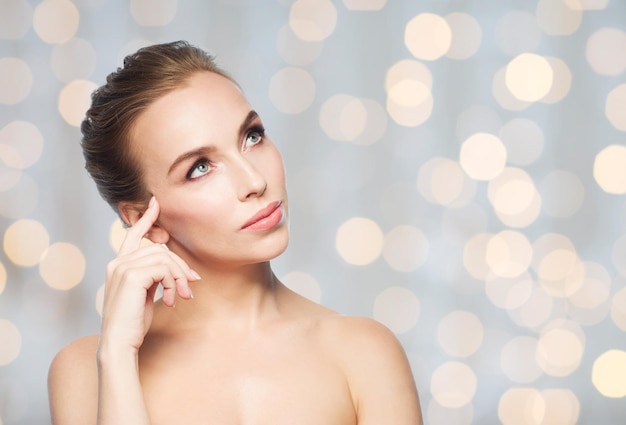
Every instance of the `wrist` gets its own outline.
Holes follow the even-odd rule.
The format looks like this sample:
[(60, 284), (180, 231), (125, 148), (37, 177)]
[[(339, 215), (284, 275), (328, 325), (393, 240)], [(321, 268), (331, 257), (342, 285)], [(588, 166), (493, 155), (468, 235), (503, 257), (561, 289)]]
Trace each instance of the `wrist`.
[(138, 349), (134, 347), (117, 344), (113, 344), (101, 338), (99, 342), (97, 353), (97, 360), (99, 365), (108, 364), (136, 364), (138, 359)]

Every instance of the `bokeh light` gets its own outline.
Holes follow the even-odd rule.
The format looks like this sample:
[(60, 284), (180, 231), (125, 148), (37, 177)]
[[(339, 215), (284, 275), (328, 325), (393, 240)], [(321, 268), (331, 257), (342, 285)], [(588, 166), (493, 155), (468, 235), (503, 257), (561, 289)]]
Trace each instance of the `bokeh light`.
[(33, 27), (38, 36), (46, 43), (55, 44), (67, 42), (75, 35), (79, 27), (80, 17), (79, 11), (72, 1), (68, 0), (44, 0), (35, 7), (33, 18)]
[(462, 60), (467, 59), (474, 55), (480, 47), (482, 39), (482, 28), (476, 19), (469, 14), (456, 12), (446, 15), (444, 18), (450, 28), (452, 36), (450, 46), (446, 52), (446, 56), (453, 59)]
[(596, 309), (608, 301), (611, 291), (611, 276), (604, 266), (598, 263), (589, 261), (584, 261), (577, 264), (577, 268), (582, 269), (579, 273), (583, 276), (582, 285), (573, 293), (568, 297), (571, 304), (582, 309)]
[(22, 59), (11, 57), (2, 57), (0, 60), (0, 104), (14, 105), (24, 100), (30, 93), (32, 86), (32, 73), (29, 66)]
[(626, 51), (626, 32), (617, 28), (607, 28), (606, 27), (598, 30), (591, 35), (587, 41), (585, 52), (586, 58), (589, 64), (594, 71), (601, 75), (607, 75), (614, 76), (623, 73), (626, 68), (626, 55), (622, 54)]
[(95, 83), (85, 80), (75, 80), (67, 84), (61, 91), (58, 100), (58, 108), (61, 115), (68, 124), (74, 127), (79, 127), (85, 116), (85, 114), (91, 103), (91, 93), (98, 87)]
[(538, 389), (527, 387), (509, 388), (500, 398), (498, 405), (498, 417), (503, 425), (526, 425), (530, 424), (537, 425), (541, 425), (546, 409), (546, 403)]
[(42, 255), (49, 246), (49, 237), (47, 229), (40, 222), (29, 219), (22, 219), (15, 222), (8, 227), (4, 233), (3, 246), (5, 252), (7, 256), (14, 264), (26, 267), (38, 264)]
[(452, 356), (462, 358), (468, 357), (475, 353), (480, 347), (483, 341), (484, 333), (484, 326), (480, 319), (472, 312), (457, 310), (446, 315), (439, 323), (437, 329), (437, 340), (439, 344), (446, 353)]
[(420, 81), (412, 79), (405, 79), (396, 83), (388, 89), (386, 108), (389, 114), (395, 122), (403, 126), (414, 127), (420, 125), (430, 117), (433, 107), (433, 99), (431, 91), (425, 84)]
[(344, 222), (338, 229), (336, 235), (336, 249), (339, 254), (347, 263), (355, 265), (364, 265), (369, 264), (377, 259), (382, 252), (384, 236), (382, 231), (376, 222), (370, 219), (362, 217), (353, 217)]
[(594, 386), (600, 393), (606, 397), (615, 398), (619, 398), (626, 397), (626, 352), (622, 350), (612, 349), (605, 352), (594, 360), (592, 371), (592, 381)]
[(397, 84), (407, 80), (415, 80), (426, 86), (429, 90), (432, 88), (433, 80), (433, 76), (428, 67), (421, 62), (418, 61), (405, 59), (397, 62), (387, 70), (385, 78), (385, 89), (387, 93)]
[(382, 254), (384, 258), (391, 268), (400, 272), (410, 272), (416, 270), (426, 262), (429, 252), (429, 243), (427, 237), (420, 229), (413, 226), (405, 225), (399, 225), (387, 233), (384, 238)]
[(554, 77), (552, 68), (550, 64), (544, 57), (530, 53), (524, 53), (517, 56), (507, 65), (505, 73), (505, 80), (506, 86), (509, 90), (517, 99), (527, 102), (532, 102), (537, 101), (547, 95), (552, 87)]
[(554, 328), (542, 333), (537, 344), (536, 359), (538, 364), (545, 373), (551, 376), (557, 376), (561, 377), (569, 375), (579, 367), (584, 351), (584, 340), (581, 340), (577, 334), (567, 329)]
[(402, 334), (407, 332), (413, 328), (419, 320), (421, 303), (418, 298), (412, 291), (407, 288), (395, 286), (390, 286), (384, 290), (376, 297), (373, 308), (373, 317), (385, 325), (391, 330), (397, 334)]
[(501, 309), (510, 310), (516, 309), (522, 306), (530, 297), (533, 292), (534, 282), (529, 273), (525, 273), (514, 278), (506, 278), (494, 275), (489, 273), (485, 279), (485, 291), (488, 297), (493, 304)]
[(626, 331), (626, 288), (622, 288), (613, 295), (610, 314), (611, 318), (617, 327), (623, 331)]
[(476, 279), (481, 280), (486, 279), (489, 274), (489, 267), (487, 263), (486, 250), (488, 244), (491, 239), (492, 235), (487, 233), (479, 233), (472, 236), (465, 244), (463, 252), (463, 264), (467, 272)]
[(626, 234), (621, 236), (614, 242), (612, 252), (612, 263), (615, 268), (622, 276), (626, 276), (626, 261), (623, 260), (626, 259)]
[(450, 47), (452, 42), (452, 31), (447, 21), (442, 17), (438, 15), (430, 13), (423, 13), (415, 16), (408, 22), (405, 28), (404, 43), (413, 56), (418, 59), (433, 61), (446, 54)]
[(431, 381), (430, 390), (433, 397), (440, 405), (450, 408), (460, 408), (471, 402), (475, 395), (477, 387), (477, 379), (475, 373), (469, 366), (464, 363), (455, 361), (451, 361), (443, 364), (435, 369), (431, 377)]
[(175, 18), (177, 10), (177, 0), (130, 0), (130, 14), (138, 25), (145, 26), (164, 26), (170, 23)]
[(281, 282), (285, 284), (289, 288), (295, 292), (317, 303), (321, 302), (322, 296), (322, 290), (320, 285), (314, 277), (307, 273), (296, 271), (292, 271), (281, 277)]
[(377, 142), (385, 133), (387, 126), (387, 117), (383, 108), (375, 101), (368, 99), (361, 99), (345, 94), (336, 94), (324, 102), (320, 110), (320, 125), (329, 138), (339, 141), (345, 141), (361, 145), (368, 145)]
[(0, 261), (0, 295), (2, 294), (6, 286), (7, 280), (7, 273), (6, 269), (2, 263)]
[(30, 167), (40, 159), (42, 153), (44, 142), (43, 137), (40, 131), (34, 124), (24, 121), (13, 121), (4, 126), (0, 131), (0, 161), (12, 168), (17, 169), (25, 169)]
[(98, 316), (102, 316), (104, 303), (105, 287), (104, 283), (98, 289), (96, 293), (95, 302), (95, 306), (96, 312), (100, 315)]
[(472, 178), (476, 180), (490, 180), (496, 177), (503, 170), (506, 163), (507, 154), (505, 146), (497, 136), (486, 133), (476, 133), (465, 140), (461, 146), (459, 162), (464, 171)]
[(508, 226), (518, 228), (523, 228), (533, 223), (538, 217), (541, 211), (541, 197), (532, 179), (528, 173), (522, 169), (513, 167), (507, 167), (496, 177), (489, 182), (488, 187), (488, 198), (493, 207), (496, 214), (501, 221)]
[(539, 184), (542, 201), (542, 206), (545, 212), (550, 216), (563, 218), (573, 216), (581, 207), (585, 197), (585, 189), (583, 184), (579, 177), (575, 174), (564, 170), (555, 170), (546, 175)]
[(520, 276), (529, 268), (533, 254), (532, 248), (530, 243), (524, 234), (511, 230), (504, 230), (492, 236), (487, 243), (485, 252), (486, 262), (491, 272), (497, 276), (507, 278), (514, 278)]
[(84, 276), (86, 265), (84, 256), (78, 247), (70, 243), (58, 242), (48, 247), (43, 254), (39, 267), (39, 273), (46, 284), (52, 288), (59, 290), (68, 290), (74, 287), (80, 283)]
[(610, 0), (580, 0), (577, 2), (569, 2), (570, 7), (579, 7), (585, 10), (601, 10), (606, 8), (609, 4)]
[(51, 58), (51, 62), (52, 70), (57, 78), (64, 83), (69, 83), (74, 80), (89, 79), (96, 68), (97, 54), (93, 46), (89, 41), (79, 38), (74, 38), (62, 44), (55, 45), (52, 51)]
[(601, 150), (596, 156), (593, 166), (593, 175), (599, 187), (608, 193), (615, 194), (622, 194), (626, 193), (626, 146), (622, 145), (610, 145)]
[(293, 32), (301, 39), (307, 41), (321, 41), (329, 37), (334, 31), (337, 24), (337, 10), (331, 1), (325, 0), (298, 0), (291, 4), (289, 19), (289, 25)]
[(568, 389), (546, 389), (541, 391), (541, 394), (544, 399), (546, 406), (543, 419), (542, 424), (551, 424), (574, 425), (578, 423), (580, 414), (580, 403), (575, 393)]
[(520, 111), (524, 110), (530, 106), (532, 102), (525, 101), (521, 100), (513, 95), (507, 85), (506, 78), (508, 66), (500, 69), (493, 75), (491, 91), (493, 96), (501, 108), (512, 111)]
[(344, 4), (348, 10), (367, 11), (377, 11), (382, 9), (386, 4), (388, 0), (342, 0)]
[(473, 405), (470, 403), (460, 408), (448, 408), (441, 405), (435, 400), (431, 399), (426, 410), (423, 409), (423, 414), (425, 422), (431, 425), (445, 425), (449, 424), (462, 425), (470, 425), (473, 423), (474, 411)]
[[(577, 31), (582, 21), (582, 7), (579, 0), (538, 0), (535, 13), (538, 24), (546, 34), (555, 36), (562, 35), (570, 35)], [(571, 5), (578, 5), (573, 7)]]
[(528, 384), (538, 379), (543, 373), (536, 360), (537, 344), (537, 339), (529, 336), (519, 336), (512, 339), (502, 348), (500, 360), (500, 365), (505, 375), (513, 382), (519, 384)]
[(544, 57), (549, 63), (553, 73), (552, 84), (549, 92), (543, 97), (539, 101), (543, 103), (555, 104), (563, 100), (570, 92), (573, 78), (572, 73), (566, 62), (558, 58), (552, 57)]
[(557, 389), (548, 389), (540, 390), (528, 387), (518, 387), (507, 390), (500, 399), (498, 409), (498, 417), (503, 425), (574, 425), (578, 423), (580, 408), (580, 404), (575, 394), (571, 390)]
[(286, 25), (279, 31), (277, 38), (277, 49), (282, 58), (289, 64), (295, 66), (305, 66), (314, 62), (318, 59), (322, 52), (323, 43), (316, 41), (305, 41), (295, 35), (290, 26)]
[(626, 109), (624, 106), (626, 103), (626, 84), (621, 84), (612, 90), (607, 96), (605, 106), (605, 113), (610, 123), (617, 129), (621, 131), (626, 131)]
[(512, 321), (521, 327), (528, 328), (533, 330), (545, 324), (552, 316), (554, 307), (554, 300), (541, 288), (536, 285), (534, 285), (528, 298), (518, 307), (514, 309), (506, 310), (506, 312)]
[(421, 166), (418, 175), (417, 186), (420, 193), (427, 201), (436, 204), (444, 205), (455, 208), (464, 206), (471, 202), (475, 194), (475, 185), (474, 181), (468, 178), (461, 168), (458, 162), (445, 158), (434, 157)]
[(271, 79), (269, 86), (269, 97), (276, 109), (287, 114), (297, 114), (302, 112), (309, 108), (315, 98), (316, 90), (315, 82), (309, 73), (305, 70), (301, 68), (291, 67), (286, 67), (277, 72)]
[(20, 353), (22, 342), (22, 336), (15, 324), (8, 320), (0, 318), (0, 340), (2, 343), (0, 346), (0, 367), (8, 365), (16, 359)]

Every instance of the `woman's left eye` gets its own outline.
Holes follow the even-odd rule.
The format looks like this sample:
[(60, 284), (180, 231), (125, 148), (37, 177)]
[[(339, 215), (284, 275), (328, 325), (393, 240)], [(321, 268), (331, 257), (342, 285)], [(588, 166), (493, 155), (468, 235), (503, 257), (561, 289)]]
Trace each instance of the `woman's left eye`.
[(189, 171), (187, 175), (187, 179), (194, 179), (202, 176), (206, 174), (211, 171), (211, 167), (208, 161), (202, 160), (194, 164), (194, 165)]
[(263, 131), (258, 130), (254, 130), (250, 132), (249, 132), (246, 137), (244, 143), (244, 147), (247, 148), (251, 147), (258, 144), (259, 143), (263, 140)]

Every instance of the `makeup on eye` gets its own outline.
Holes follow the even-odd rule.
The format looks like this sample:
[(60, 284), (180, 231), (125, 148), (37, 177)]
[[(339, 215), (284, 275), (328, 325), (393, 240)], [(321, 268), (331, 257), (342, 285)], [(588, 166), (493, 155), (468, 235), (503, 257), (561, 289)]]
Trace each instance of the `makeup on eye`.
[(262, 142), (265, 136), (265, 129), (259, 124), (251, 126), (244, 139), (243, 147), (244, 149), (252, 147)]
[(201, 158), (194, 162), (194, 163), (185, 176), (186, 180), (193, 180), (201, 177), (205, 175), (211, 171), (211, 167), (210, 162), (207, 158)]
[[(192, 166), (185, 175), (185, 180), (193, 180), (211, 172), (211, 162), (206, 155), (215, 153), (218, 148), (214, 145), (208, 145), (183, 153), (174, 160), (168, 171), (168, 176), (181, 164), (192, 159), (200, 157), (199, 159), (195, 160)], [(259, 115), (255, 110), (250, 110), (238, 129), (240, 135), (238, 143), (243, 151), (251, 148), (263, 142), (265, 135), (265, 129), (262, 124)], [(199, 166), (208, 167), (197, 171)]]

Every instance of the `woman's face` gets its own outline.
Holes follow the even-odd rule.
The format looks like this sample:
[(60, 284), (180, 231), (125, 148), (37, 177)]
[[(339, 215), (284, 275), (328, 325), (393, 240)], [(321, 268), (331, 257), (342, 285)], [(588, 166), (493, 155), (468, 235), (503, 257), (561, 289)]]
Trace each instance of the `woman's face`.
[(252, 109), (238, 87), (225, 77), (209, 72), (201, 72), (191, 77), (186, 85), (167, 94), (148, 107), (137, 119), (131, 133), (131, 148), (139, 163), (147, 190), (155, 196), (159, 203), (161, 212), (157, 224), (169, 237), (167, 246), (192, 264), (239, 265), (266, 261), (279, 255), (286, 247), (288, 238), (287, 205), (284, 170), (281, 155), (269, 138), (265, 135), (261, 119)]

